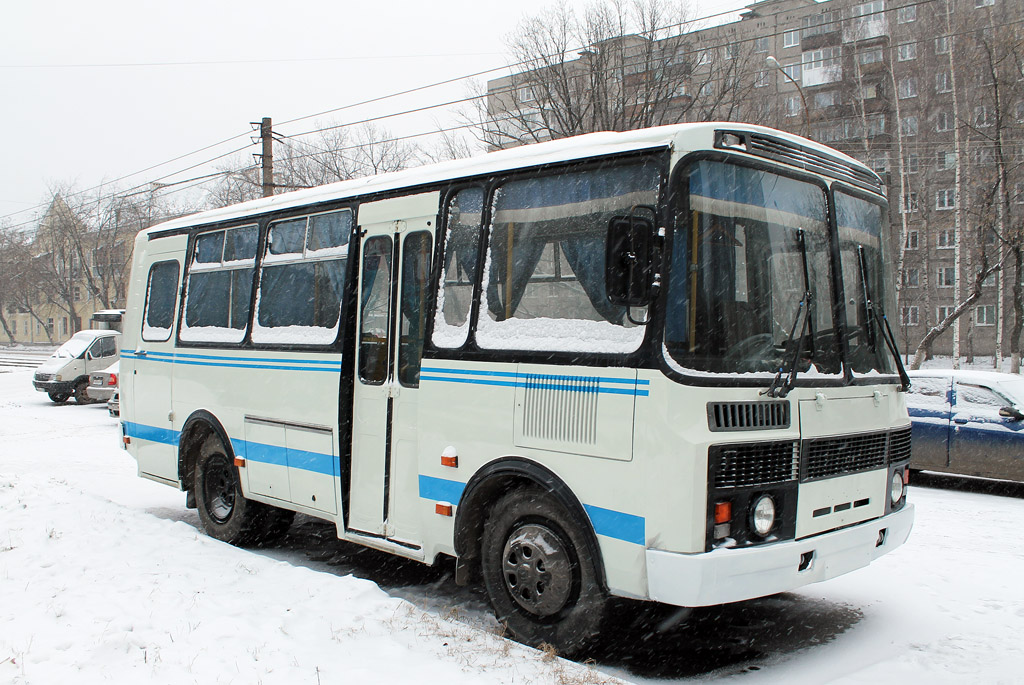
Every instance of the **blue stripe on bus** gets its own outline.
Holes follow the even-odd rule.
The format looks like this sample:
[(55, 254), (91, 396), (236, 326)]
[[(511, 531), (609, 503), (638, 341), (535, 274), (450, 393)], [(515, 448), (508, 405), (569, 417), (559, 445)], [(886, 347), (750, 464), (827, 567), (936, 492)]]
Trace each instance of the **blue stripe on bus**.
[(644, 546), (646, 541), (645, 532), (645, 521), (643, 517), (591, 505), (583, 504), (584, 508), (589, 516), (597, 534)]
[[(420, 381), (433, 381), (451, 383), (482, 385), (496, 387), (529, 387), (533, 389), (546, 389), (588, 393), (631, 395), (640, 396), (649, 396), (649, 390), (637, 386), (649, 386), (650, 381), (642, 380), (588, 376), (565, 376), (554, 374), (519, 374), (512, 372), (499, 372), (446, 369), (434, 367), (422, 367)], [(570, 381), (598, 381), (598, 388), (579, 387)], [(634, 386), (624, 388), (602, 387), (607, 383), (615, 383)], [(487, 377), (503, 377), (511, 380), (493, 380)], [(484, 376), (484, 378), (474, 378), (469, 376)]]
[(153, 357), (162, 358), (207, 360), (245, 362), (259, 362), (278, 363), (283, 362), (314, 365), (330, 365), (337, 366), (341, 364), (340, 360), (333, 360), (270, 358), (235, 356), (226, 356), (191, 354), (175, 352), (145, 351), (144, 355), (135, 350), (122, 350), (122, 355), (131, 355), (135, 358), (147, 359)]
[[(335, 464), (337, 459), (334, 455), (286, 448), (278, 446), (232, 438), (231, 443), (235, 455), (256, 462), (299, 469), (330, 476), (336, 476)], [(130, 422), (123, 422), (125, 435), (131, 438), (160, 443), (178, 447), (180, 435), (179, 431)]]
[(180, 432), (171, 429), (161, 428), (130, 422), (122, 422), (125, 436), (132, 438), (140, 439), (170, 445), (178, 447)]
[[(341, 361), (324, 361), (283, 359), (273, 360), (277, 363), (253, 363), (247, 358), (206, 357), (199, 355), (158, 355), (151, 353), (139, 355), (132, 351), (121, 352), (121, 358), (160, 363), (228, 368), (303, 371), (340, 373)], [(221, 359), (229, 361), (205, 361), (208, 359), (213, 360)], [(193, 359), (182, 358), (186, 356)]]
[(423, 475), (419, 475), (419, 497), (426, 499), (447, 502), (457, 505), (460, 500), (465, 487), (464, 483)]
[[(588, 515), (597, 534), (642, 546), (646, 545), (645, 528), (645, 519), (639, 516), (595, 506), (583, 504), (584, 508)], [(421, 498), (458, 505), (466, 485), (460, 482), (420, 474), (419, 479), (419, 494)]]

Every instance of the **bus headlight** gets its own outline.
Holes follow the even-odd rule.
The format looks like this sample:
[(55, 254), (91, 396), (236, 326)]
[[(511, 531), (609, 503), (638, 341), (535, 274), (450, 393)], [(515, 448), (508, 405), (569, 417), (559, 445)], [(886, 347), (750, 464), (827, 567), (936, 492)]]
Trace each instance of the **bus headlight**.
[(890, 489), (890, 495), (891, 505), (895, 507), (900, 502), (903, 497), (904, 491), (903, 474), (899, 471), (897, 471), (892, 474)]
[(774, 526), (776, 515), (776, 510), (775, 503), (772, 497), (768, 495), (762, 495), (756, 501), (752, 509), (752, 526), (755, 533), (763, 538), (768, 535)]

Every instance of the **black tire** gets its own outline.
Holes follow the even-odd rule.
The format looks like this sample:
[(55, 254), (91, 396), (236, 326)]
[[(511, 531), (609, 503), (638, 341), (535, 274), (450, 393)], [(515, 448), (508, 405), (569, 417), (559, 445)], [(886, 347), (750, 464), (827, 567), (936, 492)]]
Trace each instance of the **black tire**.
[(58, 392), (48, 392), (48, 396), (51, 401), (56, 404), (61, 404), (66, 403), (70, 396), (68, 393)]
[(210, 435), (202, 444), (194, 474), (194, 489), (199, 517), (204, 531), (213, 538), (239, 546), (251, 546), (263, 541), (266, 536), (270, 507), (247, 499), (242, 494), (237, 468), (227, 454), (220, 439), (215, 435)]
[(88, 404), (93, 402), (87, 393), (88, 382), (84, 380), (77, 382), (74, 388), (74, 397), (77, 405)]
[(481, 539), (481, 568), (485, 586), (497, 619), (504, 624), (514, 639), (534, 647), (547, 643), (564, 656), (578, 655), (598, 638), (608, 607), (607, 597), (599, 581), (595, 560), (591, 556), (584, 534), (560, 501), (540, 489), (525, 488), (506, 493), (492, 508)]

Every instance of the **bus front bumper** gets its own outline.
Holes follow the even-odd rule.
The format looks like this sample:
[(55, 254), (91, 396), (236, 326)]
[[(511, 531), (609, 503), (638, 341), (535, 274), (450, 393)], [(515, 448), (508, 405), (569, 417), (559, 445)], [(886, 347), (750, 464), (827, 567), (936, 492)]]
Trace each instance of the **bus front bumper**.
[(915, 507), (909, 504), (894, 513), (839, 530), (803, 539), (745, 548), (720, 549), (704, 554), (681, 554), (652, 549), (646, 551), (649, 596), (652, 600), (684, 607), (710, 606), (745, 600), (791, 590), (805, 585), (830, 579), (865, 566), (905, 542), (913, 525)]

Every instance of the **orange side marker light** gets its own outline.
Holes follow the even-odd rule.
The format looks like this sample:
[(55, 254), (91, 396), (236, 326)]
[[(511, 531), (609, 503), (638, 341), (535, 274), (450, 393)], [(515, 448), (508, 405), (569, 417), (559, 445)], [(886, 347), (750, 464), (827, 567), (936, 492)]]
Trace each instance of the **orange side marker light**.
[(435, 503), (435, 512), (440, 515), (445, 516), (452, 516), (453, 506), (447, 503)]

